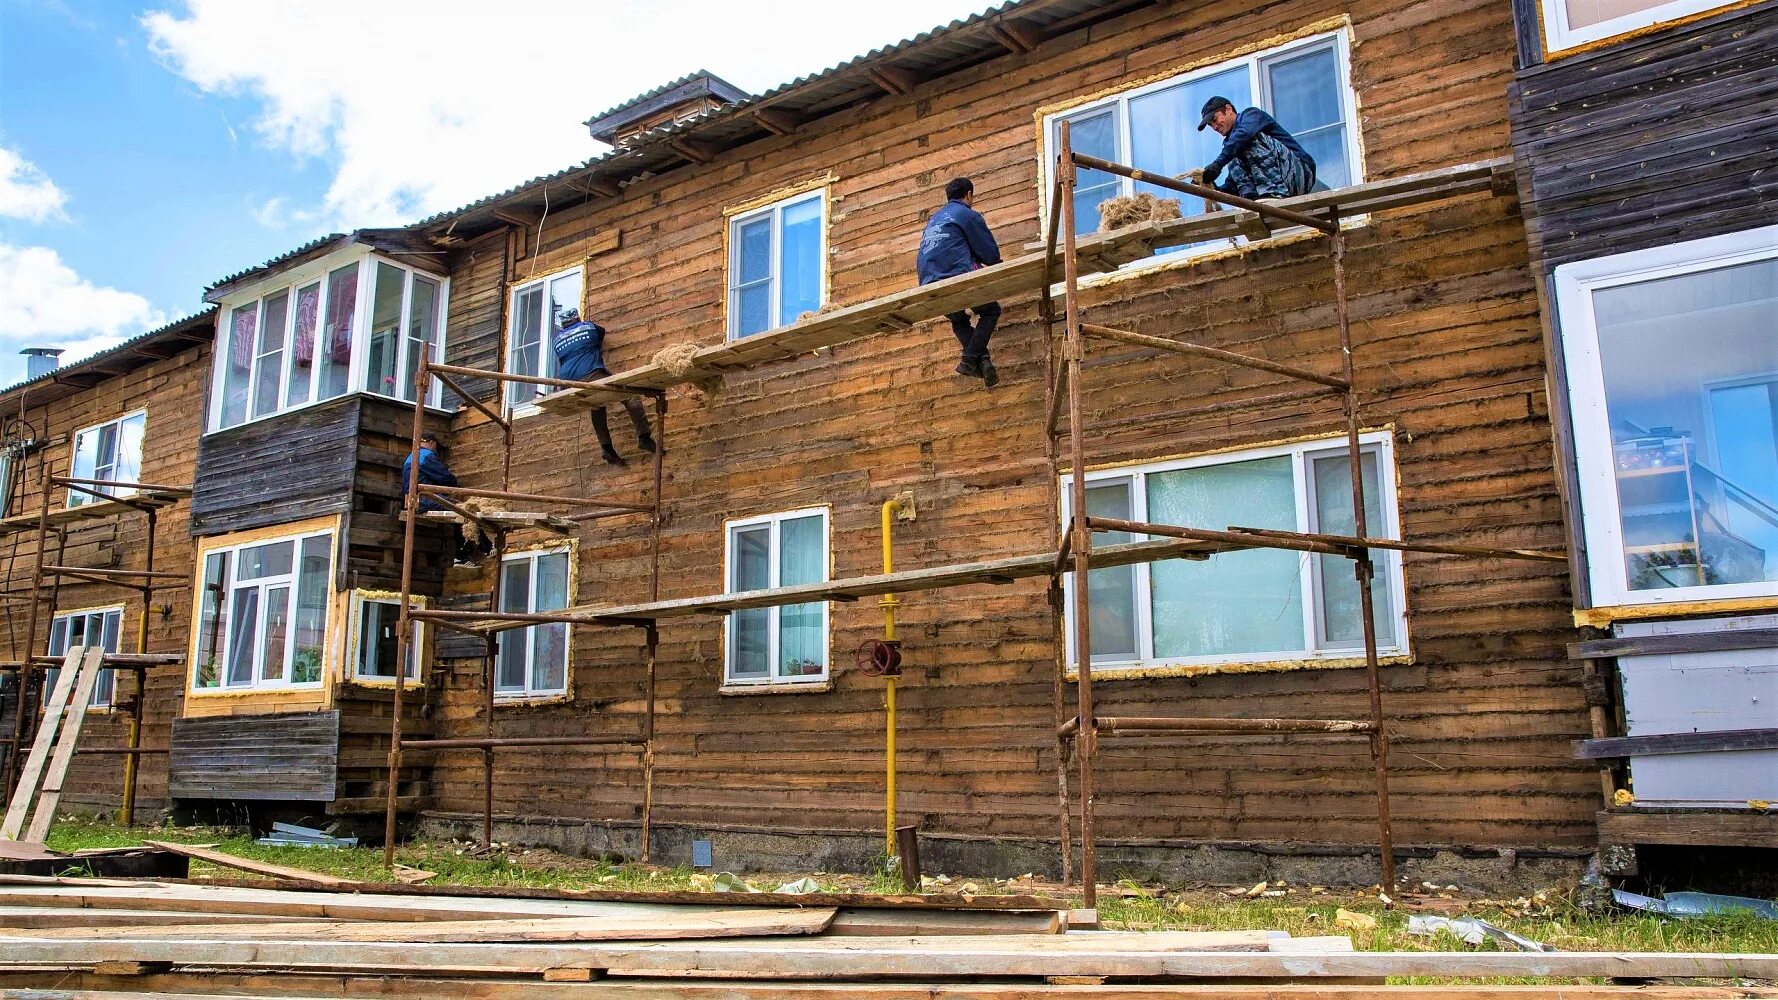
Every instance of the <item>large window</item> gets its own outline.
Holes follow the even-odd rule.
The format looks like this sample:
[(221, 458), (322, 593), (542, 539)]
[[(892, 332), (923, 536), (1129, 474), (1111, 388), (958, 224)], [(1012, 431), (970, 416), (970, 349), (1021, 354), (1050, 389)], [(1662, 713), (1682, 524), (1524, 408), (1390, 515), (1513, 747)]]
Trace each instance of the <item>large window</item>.
[(204, 556), (193, 686), (198, 689), (276, 688), (318, 684), (324, 675), (333, 534), (328, 531), (209, 550)]
[[(74, 438), (70, 478), (117, 482), (140, 482), (143, 440), (146, 418), (145, 411), (138, 411), (121, 418), (78, 431)], [(97, 497), (78, 489), (69, 488), (67, 506), (76, 507), (97, 501)], [(136, 492), (131, 487), (97, 486), (89, 487), (109, 496), (126, 496)]]
[[(1363, 180), (1358, 152), (1356, 103), (1350, 83), (1344, 34), (1333, 32), (1182, 74), (1045, 118), (1044, 176), (1049, 179), (1058, 148), (1060, 123), (1069, 121), (1074, 151), (1126, 164), (1160, 175), (1178, 177), (1215, 159), (1223, 140), (1213, 129), (1196, 130), (1203, 104), (1213, 95), (1228, 98), (1238, 110), (1255, 105), (1272, 114), (1316, 160), (1318, 185), (1336, 189)], [(1203, 200), (1100, 171), (1080, 170), (1074, 197), (1077, 232), (1086, 233), (1099, 229), (1098, 205), (1107, 199), (1143, 192), (1179, 201), (1182, 214), (1189, 216), (1204, 212)]]
[[(496, 695), (511, 698), (546, 697), (566, 693), (571, 631), (566, 623), (545, 623), (499, 633), (496, 666)], [(498, 611), (527, 613), (555, 611), (568, 607), (572, 549), (551, 549), (507, 555), (500, 568)]]
[[(1202, 562), (1177, 560), (1091, 571), (1093, 667), (1141, 667), (1348, 658), (1362, 654), (1361, 597), (1350, 559), (1285, 550), (1257, 549), (1220, 554)], [(1232, 526), (1353, 534), (1350, 465), (1343, 439), (1297, 444), (1089, 474), (1086, 488), (1089, 515), (1220, 530)], [(1365, 435), (1362, 452), (1367, 528), (1373, 537), (1397, 537), (1391, 443), (1386, 433)], [(1380, 651), (1387, 655), (1406, 648), (1399, 553), (1374, 551), (1373, 610)], [(1096, 532), (1096, 546), (1143, 540), (1120, 532)], [(1073, 659), (1074, 627), (1071, 611), (1068, 636)]]
[[(353, 597), (354, 645), (355, 655), (354, 677), (369, 680), (393, 680), (396, 674), (399, 635), (398, 630), (400, 603), (397, 597), (376, 597), (355, 593)], [(405, 677), (409, 681), (419, 680), (420, 649), (424, 647), (424, 624), (416, 621), (414, 639), (407, 649)], [(425, 598), (413, 598), (413, 606), (420, 609), (426, 606)]]
[(825, 190), (817, 190), (732, 217), (729, 224), (728, 299), (729, 339), (737, 339), (793, 323), (805, 312), (819, 310), (825, 299)]
[[(725, 683), (733, 685), (822, 682), (828, 677), (828, 609), (825, 601), (795, 605), (742, 610), (728, 615), (726, 634)], [(822, 582), (828, 579), (828, 516), (825, 508), (790, 512), (727, 523), (726, 592), (733, 593)]]
[[(560, 328), (562, 313), (569, 309), (582, 310), (583, 268), (576, 268), (517, 286), (512, 293), (508, 339), (507, 371), (511, 373), (555, 378), (557, 366), (553, 345), (555, 331)], [(507, 382), (507, 398), (509, 406), (527, 405), (539, 395), (549, 391), (548, 387), (516, 382)]]
[[(221, 429), (343, 395), (355, 386), (367, 392), (412, 401), (415, 376), (421, 357), (443, 360), (445, 281), (371, 255), (349, 263), (332, 262), (246, 302), (225, 302), (226, 323), (220, 328), (210, 429)], [(438, 386), (430, 386), (429, 403), (438, 403)]]
[[(56, 616), (51, 625), (47, 650), (49, 656), (60, 658), (75, 646), (100, 647), (107, 653), (117, 653), (123, 608), (118, 607), (72, 612)], [(97, 678), (89, 706), (95, 708), (109, 708), (115, 700), (115, 671), (106, 667)], [(56, 667), (46, 673), (46, 690), (53, 690), (60, 671)]]
[(1564, 265), (1554, 275), (1571, 399), (1572, 422), (1593, 602), (1597, 606), (1754, 597), (1778, 595), (1778, 226)]
[(1542, 0), (1543, 26), (1548, 50), (1557, 51), (1637, 30), (1657, 23), (1679, 19), (1728, 5), (1730, 0)]

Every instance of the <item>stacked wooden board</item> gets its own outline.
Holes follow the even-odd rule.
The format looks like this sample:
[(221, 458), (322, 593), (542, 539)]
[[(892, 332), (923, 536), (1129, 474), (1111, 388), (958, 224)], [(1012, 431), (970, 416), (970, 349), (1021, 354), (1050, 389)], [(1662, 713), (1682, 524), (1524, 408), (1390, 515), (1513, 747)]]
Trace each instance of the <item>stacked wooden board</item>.
[[(1066, 909), (1033, 897), (906, 897), (764, 894), (616, 893), (365, 885), (348, 886), (12, 877), (0, 880), (0, 999), (211, 996), (504, 998), (509, 997), (931, 997), (1020, 998), (1095, 990), (1094, 996), (1248, 995), (1261, 980), (1265, 996), (1291, 982), (1317, 995), (1377, 995), (1386, 976), (1778, 978), (1778, 956), (1680, 954), (1358, 953), (1345, 938), (1296, 939), (1271, 931), (1141, 932), (1070, 929)], [(1778, 996), (1770, 991), (1689, 989), (1672, 996)]]

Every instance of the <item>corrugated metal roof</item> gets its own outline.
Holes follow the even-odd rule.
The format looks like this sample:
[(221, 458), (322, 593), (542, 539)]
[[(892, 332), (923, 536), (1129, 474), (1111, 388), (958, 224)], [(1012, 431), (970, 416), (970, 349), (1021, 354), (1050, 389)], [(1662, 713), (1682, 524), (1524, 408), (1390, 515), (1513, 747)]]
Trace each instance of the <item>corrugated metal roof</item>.
[(135, 350), (149, 343), (176, 333), (183, 333), (194, 327), (213, 323), (218, 307), (213, 306), (133, 337), (114, 347), (73, 363), (60, 367), (33, 379), (29, 379), (0, 390), (0, 397), (5, 397), (19, 391), (85, 371), (89, 372), (106, 362), (132, 356)]
[(698, 83), (704, 83), (707, 92), (724, 100), (732, 102), (749, 99), (752, 95), (707, 70), (701, 69), (649, 90), (603, 112), (593, 115), (583, 123), (597, 135), (599, 125), (628, 111), (679, 88)]

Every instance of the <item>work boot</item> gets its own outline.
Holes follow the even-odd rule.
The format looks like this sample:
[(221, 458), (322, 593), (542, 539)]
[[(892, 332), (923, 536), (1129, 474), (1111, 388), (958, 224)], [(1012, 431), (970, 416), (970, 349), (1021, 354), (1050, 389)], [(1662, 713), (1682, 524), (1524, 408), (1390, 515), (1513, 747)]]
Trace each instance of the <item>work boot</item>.
[(968, 359), (962, 359), (955, 370), (957, 374), (969, 377), (980, 378), (983, 373), (981, 367), (975, 362)]
[(612, 448), (606, 447), (601, 449), (601, 454), (604, 461), (608, 464), (620, 466), (627, 466), (627, 461)]
[(984, 358), (980, 363), (979, 370), (986, 388), (993, 388), (999, 383), (1000, 379), (996, 368), (990, 359)]
[(651, 434), (643, 434), (638, 437), (638, 446), (641, 451), (651, 454), (657, 452), (657, 445)]

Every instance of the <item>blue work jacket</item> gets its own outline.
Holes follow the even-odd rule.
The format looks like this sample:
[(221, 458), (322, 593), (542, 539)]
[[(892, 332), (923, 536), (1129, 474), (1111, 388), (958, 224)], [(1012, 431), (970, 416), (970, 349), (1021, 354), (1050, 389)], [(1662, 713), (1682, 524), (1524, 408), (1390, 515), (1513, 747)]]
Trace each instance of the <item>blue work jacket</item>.
[(931, 217), (924, 231), (917, 259), (918, 280), (921, 285), (970, 272), (979, 266), (997, 264), (1002, 261), (997, 244), (982, 215), (960, 201), (948, 201)]
[(557, 330), (553, 337), (553, 347), (557, 361), (557, 377), (567, 380), (580, 381), (587, 380), (596, 371), (605, 368), (602, 347), (606, 331), (602, 326), (584, 319), (579, 322)]

